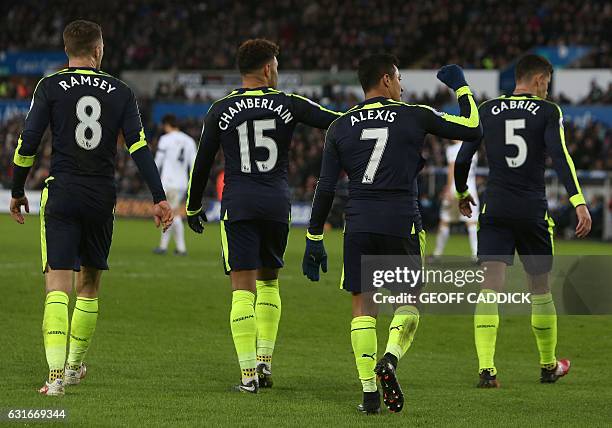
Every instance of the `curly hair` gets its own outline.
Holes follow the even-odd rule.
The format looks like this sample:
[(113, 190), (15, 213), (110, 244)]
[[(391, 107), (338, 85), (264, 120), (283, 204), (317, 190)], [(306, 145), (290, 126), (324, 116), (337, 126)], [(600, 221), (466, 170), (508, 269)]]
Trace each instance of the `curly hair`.
[(264, 39), (249, 39), (241, 44), (239, 48), (238, 48), (236, 61), (241, 74), (247, 74), (262, 67), (279, 54), (279, 46), (271, 41)]

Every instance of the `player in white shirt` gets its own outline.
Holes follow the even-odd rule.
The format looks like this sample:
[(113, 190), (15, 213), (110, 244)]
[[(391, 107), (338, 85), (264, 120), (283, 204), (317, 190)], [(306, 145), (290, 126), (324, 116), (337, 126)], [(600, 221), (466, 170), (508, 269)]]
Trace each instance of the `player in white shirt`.
[(176, 246), (175, 255), (186, 255), (186, 250), (182, 217), (182, 204), (188, 187), (189, 175), (195, 159), (197, 148), (194, 139), (179, 129), (177, 125), (177, 118), (173, 115), (165, 115), (162, 120), (162, 124), (165, 134), (160, 137), (155, 158), (156, 165), (160, 171), (161, 180), (169, 203), (175, 212), (174, 222), (166, 232), (162, 233), (159, 247), (152, 251), (157, 254), (166, 254), (170, 239), (173, 235)]
[[(468, 233), (472, 257), (475, 258), (477, 254), (477, 221), (475, 217), (471, 218), (461, 215), (458, 209), (454, 179), (454, 167), (457, 156), (461, 146), (461, 141), (452, 141), (446, 149), (446, 154), (448, 169), (448, 173), (447, 184), (443, 192), (443, 197), (442, 206), (440, 212), (440, 218), (435, 250), (433, 254), (434, 259), (442, 255), (450, 233), (450, 225), (460, 221), (465, 223)], [(475, 171), (477, 164), (477, 154), (475, 154), (471, 164), (467, 183), (470, 194), (474, 196), (475, 202), (479, 204), (476, 188), (476, 175)], [(475, 212), (479, 212), (479, 206), (475, 206)]]

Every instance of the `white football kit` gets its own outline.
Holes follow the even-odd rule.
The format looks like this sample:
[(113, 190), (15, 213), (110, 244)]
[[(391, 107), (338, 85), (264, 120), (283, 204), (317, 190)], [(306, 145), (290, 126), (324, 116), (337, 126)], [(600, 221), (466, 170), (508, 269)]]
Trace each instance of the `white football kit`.
[[(168, 202), (174, 211), (180, 207), (186, 193), (188, 186), (190, 172), (196, 157), (197, 149), (194, 139), (183, 132), (177, 130), (164, 134), (159, 141), (155, 161), (160, 173), (161, 180), (165, 191)], [(176, 246), (175, 254), (186, 255), (186, 249), (184, 235), (184, 228), (181, 215), (177, 213), (171, 226), (166, 232), (162, 234), (159, 247), (153, 251), (158, 254), (165, 254), (169, 243), (170, 237), (174, 235)]]
[(188, 135), (180, 131), (172, 131), (162, 136), (159, 141), (155, 161), (160, 172), (161, 179), (167, 198), (169, 204), (175, 209), (179, 207), (187, 190), (188, 186), (189, 174), (194, 162), (197, 150), (195, 141)]
[[(451, 189), (452, 201), (444, 200), (440, 212), (440, 219), (445, 222), (452, 223), (459, 221), (463, 222), (472, 221), (476, 221), (479, 211), (479, 202), (476, 184), (476, 168), (478, 159), (478, 155), (476, 153), (472, 159), (467, 182), (468, 189), (476, 204), (476, 206), (472, 206), (472, 210), (473, 214), (471, 219), (461, 214), (458, 209), (458, 202), (456, 198), (456, 190), (453, 178)], [(446, 150), (446, 154), (447, 164), (454, 163), (461, 147), (461, 143), (456, 143), (452, 144), (449, 144)]]

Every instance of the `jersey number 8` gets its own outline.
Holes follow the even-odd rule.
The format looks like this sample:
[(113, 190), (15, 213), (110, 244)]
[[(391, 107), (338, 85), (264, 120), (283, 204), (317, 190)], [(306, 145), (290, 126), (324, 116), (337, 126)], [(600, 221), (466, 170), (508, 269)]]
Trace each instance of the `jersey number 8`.
[(76, 116), (79, 121), (75, 129), (75, 142), (82, 148), (88, 150), (94, 150), (100, 143), (102, 135), (102, 128), (99, 121), (101, 114), (101, 105), (98, 99), (92, 96), (82, 96), (76, 104)]

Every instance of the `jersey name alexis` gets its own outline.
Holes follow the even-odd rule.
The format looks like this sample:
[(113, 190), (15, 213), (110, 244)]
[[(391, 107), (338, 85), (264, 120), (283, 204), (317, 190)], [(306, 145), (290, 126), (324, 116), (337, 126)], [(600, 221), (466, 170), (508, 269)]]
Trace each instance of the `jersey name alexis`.
[(366, 112), (362, 110), (355, 114), (351, 115), (351, 126), (353, 126), (357, 123), (367, 120), (382, 120), (388, 122), (394, 122), (396, 114), (396, 112), (387, 110), (373, 110), (371, 109)]

